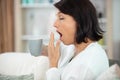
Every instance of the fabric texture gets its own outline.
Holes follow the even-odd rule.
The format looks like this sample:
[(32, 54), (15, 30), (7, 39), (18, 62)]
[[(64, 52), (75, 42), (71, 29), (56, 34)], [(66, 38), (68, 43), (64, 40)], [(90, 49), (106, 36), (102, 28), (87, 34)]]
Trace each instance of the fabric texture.
[(0, 80), (34, 80), (34, 75), (33, 74), (25, 75), (18, 76), (14, 75), (6, 75), (0, 74)]
[(72, 56), (73, 58), (74, 50), (74, 46), (70, 46), (72, 45), (66, 47), (66, 45), (64, 48), (64, 45), (61, 52), (61, 56), (58, 64), (58, 68), (54, 69), (50, 68), (47, 72), (46, 74), (47, 80), (94, 80), (101, 74), (109, 68), (109, 65), (108, 58), (103, 48), (96, 42), (94, 42), (87, 46), (87, 48), (81, 52), (75, 57), (71, 60)]
[(33, 73), (34, 75), (34, 80), (44, 80), (45, 78), (45, 74), (47, 70), (49, 67), (49, 62), (48, 57), (42, 56), (35, 57), (30, 55), (32, 54), (28, 53), (21, 53), (17, 52), (13, 53), (14, 52), (7, 52), (9, 53), (4, 53), (0, 55), (0, 74), (11, 75), (15, 75), (17, 76), (29, 74)]
[(120, 67), (116, 64), (113, 65), (107, 70), (100, 75), (96, 80), (120, 80)]

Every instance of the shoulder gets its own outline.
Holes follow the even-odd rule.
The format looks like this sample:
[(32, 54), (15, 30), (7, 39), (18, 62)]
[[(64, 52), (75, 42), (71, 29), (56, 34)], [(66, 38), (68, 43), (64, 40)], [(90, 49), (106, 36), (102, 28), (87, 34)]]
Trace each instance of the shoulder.
[(90, 69), (96, 76), (105, 71), (109, 66), (108, 58), (106, 53), (104, 49), (97, 43), (93, 43), (91, 44), (82, 52), (76, 57), (76, 63), (79, 63), (76, 65), (81, 65), (81, 64), (87, 67), (88, 69), (89, 67), (89, 71)]
[(108, 59), (107, 55), (104, 49), (96, 42), (94, 43), (92, 43), (89, 45), (88, 46), (85, 50), (79, 53), (78, 56), (75, 57), (79, 59), (77, 60), (84, 60), (82, 61), (92, 62), (96, 60), (99, 60)]
[(89, 57), (90, 55), (89, 60), (87, 66), (97, 75), (98, 75), (103, 72), (107, 69), (108, 69), (109, 65), (108, 58), (106, 53), (104, 49), (96, 42), (97, 43), (93, 43), (90, 48), (89, 47), (87, 52), (88, 54)]
[[(98, 66), (105, 64), (109, 65), (108, 64), (108, 58), (107, 54), (103, 48), (96, 42), (97, 43), (93, 43), (86, 51), (86, 54), (89, 56), (91, 57), (89, 57), (90, 61), (89, 63), (93, 64), (93, 63), (97, 64), (101, 64)], [(87, 52), (87, 50), (88, 50), (88, 51)]]

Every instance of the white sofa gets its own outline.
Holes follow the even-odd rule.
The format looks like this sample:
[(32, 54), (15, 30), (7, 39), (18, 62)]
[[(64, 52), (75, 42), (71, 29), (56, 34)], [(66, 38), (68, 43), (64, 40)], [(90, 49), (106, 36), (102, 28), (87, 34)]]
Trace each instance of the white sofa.
[(34, 80), (45, 80), (45, 73), (46, 71), (49, 67), (49, 62), (47, 57), (43, 56), (36, 57), (32, 56), (28, 53), (20, 53), (16, 52), (12, 53), (14, 52), (10, 52), (8, 53), (0, 54), (0, 74), (9, 75), (19, 75), (17, 76), (22, 75), (32, 74), (30, 73), (34, 74)]

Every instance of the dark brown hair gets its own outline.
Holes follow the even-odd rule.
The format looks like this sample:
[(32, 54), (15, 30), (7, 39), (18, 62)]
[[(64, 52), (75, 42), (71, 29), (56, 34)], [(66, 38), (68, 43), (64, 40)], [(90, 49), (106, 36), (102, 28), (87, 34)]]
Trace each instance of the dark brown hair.
[(54, 4), (55, 7), (59, 9), (62, 13), (67, 14), (73, 17), (77, 24), (76, 34), (75, 39), (78, 44), (80, 44), (82, 42), (87, 42), (87, 39), (85, 38), (88, 38), (93, 41), (97, 41), (101, 39), (103, 36), (103, 32), (104, 32), (100, 27), (98, 22), (96, 10), (92, 3), (88, 0), (62, 0)]

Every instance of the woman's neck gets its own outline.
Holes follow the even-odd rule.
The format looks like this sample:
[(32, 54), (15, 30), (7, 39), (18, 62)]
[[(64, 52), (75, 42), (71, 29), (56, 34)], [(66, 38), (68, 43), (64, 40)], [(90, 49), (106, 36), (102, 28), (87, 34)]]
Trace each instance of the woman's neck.
[(75, 52), (74, 56), (78, 55), (78, 54), (86, 48), (89, 44), (93, 42), (94, 41), (92, 41), (88, 39), (87, 42), (88, 43), (83, 42), (79, 44), (75, 44)]

